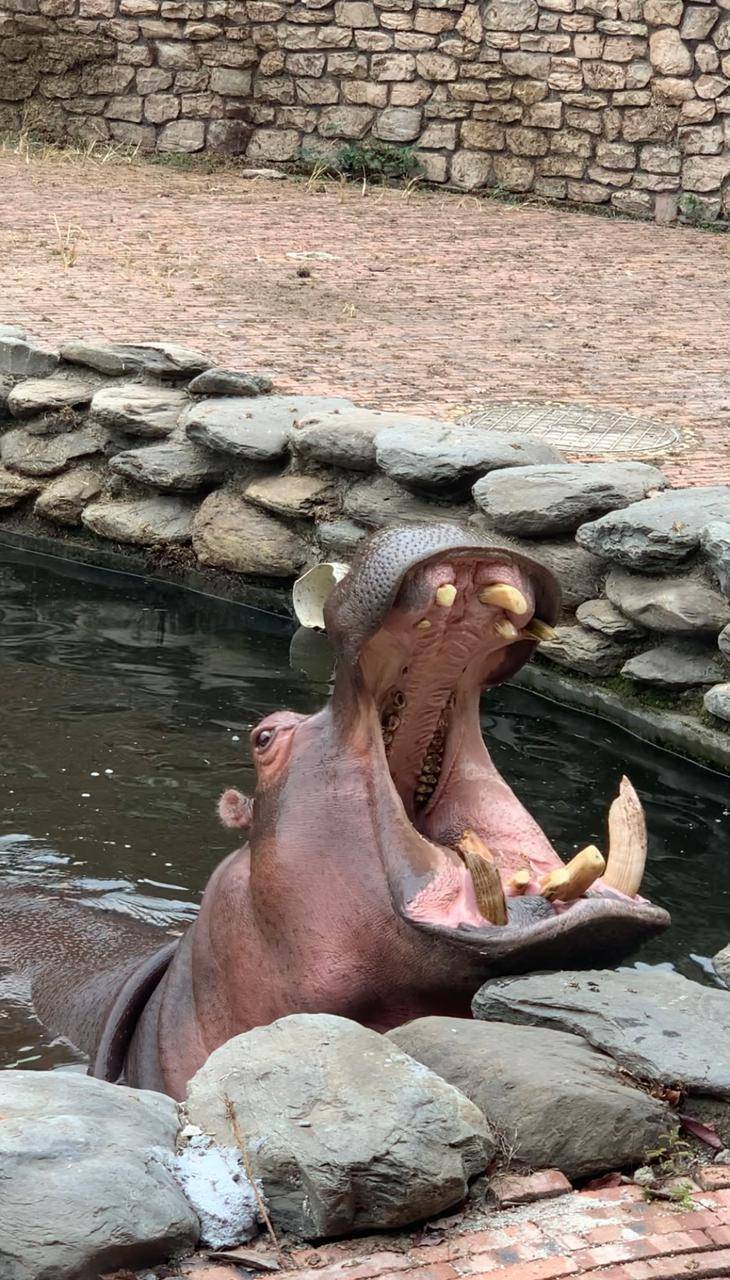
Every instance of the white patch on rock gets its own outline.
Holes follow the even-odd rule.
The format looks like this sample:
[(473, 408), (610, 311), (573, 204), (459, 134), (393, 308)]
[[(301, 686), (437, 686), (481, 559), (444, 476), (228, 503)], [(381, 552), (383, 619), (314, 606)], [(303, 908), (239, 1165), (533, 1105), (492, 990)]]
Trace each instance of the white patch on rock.
[(259, 1231), (258, 1207), (255, 1191), (243, 1168), (240, 1154), (231, 1148), (218, 1146), (196, 1126), (188, 1125), (181, 1132), (187, 1139), (183, 1148), (167, 1160), (169, 1168), (200, 1221), (200, 1243), (214, 1249), (226, 1248), (250, 1241)]

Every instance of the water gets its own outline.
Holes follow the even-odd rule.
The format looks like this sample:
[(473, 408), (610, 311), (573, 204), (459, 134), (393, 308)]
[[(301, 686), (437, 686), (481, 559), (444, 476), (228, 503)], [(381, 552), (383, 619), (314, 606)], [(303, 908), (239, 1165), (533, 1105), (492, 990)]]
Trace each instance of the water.
[[(100, 574), (0, 548), (0, 883), (9, 878), (69, 886), (98, 909), (122, 910), (170, 929), (180, 929), (194, 916), (202, 889), (214, 865), (235, 845), (234, 835), (221, 829), (213, 810), (224, 786), (253, 787), (246, 736), (261, 716), (283, 706), (307, 713), (319, 707), (328, 694), (327, 664), (307, 674), (290, 663), (290, 626), (271, 615), (148, 584), (123, 575)], [(646, 806), (651, 849), (644, 891), (674, 914), (672, 930), (643, 950), (640, 963), (667, 964), (703, 981), (705, 959), (730, 940), (730, 787), (726, 777), (646, 745), (601, 720), (574, 713), (519, 689), (502, 689), (485, 701), (483, 723), (496, 763), (565, 857), (589, 842), (605, 847), (605, 818), (622, 773), (627, 771)], [(23, 987), (0, 972), (0, 1065), (57, 1066), (79, 1061), (68, 1045), (54, 1042), (31, 1014)]]

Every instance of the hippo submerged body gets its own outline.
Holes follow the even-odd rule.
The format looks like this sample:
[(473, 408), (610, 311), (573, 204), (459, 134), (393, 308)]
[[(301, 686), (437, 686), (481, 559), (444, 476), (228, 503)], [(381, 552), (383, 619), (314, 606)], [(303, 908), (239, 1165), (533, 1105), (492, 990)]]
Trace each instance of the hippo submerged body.
[(117, 922), (80, 920), (62, 900), (45, 916), (31, 894), (11, 896), (0, 929), (0, 959), (29, 972), (40, 1016), (91, 1054), (93, 1073), (182, 1097), (187, 1082), (213, 1050), (234, 1035), (293, 1012), (331, 1012), (383, 1030), (424, 1014), (468, 1015), (473, 993), (487, 977), (539, 968), (603, 964), (620, 959), (668, 924), (668, 914), (637, 896), (644, 855), (641, 811), (618, 812), (607, 870), (597, 850), (585, 851), (566, 866), (493, 765), (480, 734), (479, 694), (509, 678), (530, 656), (559, 610), (559, 590), (550, 573), (515, 552), (492, 546), (453, 524), (394, 527), (372, 536), (327, 602), (324, 618), (338, 657), (332, 700), (314, 716), (279, 711), (265, 718), (250, 735), (258, 782), (252, 804), (236, 792), (227, 792), (220, 804), (225, 824), (247, 829), (247, 843), (218, 866), (206, 888), (198, 917), (179, 941), (160, 950), (158, 932)]

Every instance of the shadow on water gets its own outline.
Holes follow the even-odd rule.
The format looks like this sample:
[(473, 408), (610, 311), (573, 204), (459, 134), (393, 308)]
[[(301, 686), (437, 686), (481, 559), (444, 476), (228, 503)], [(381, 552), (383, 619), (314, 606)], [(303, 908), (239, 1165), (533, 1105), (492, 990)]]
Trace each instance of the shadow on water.
[[(0, 878), (68, 887), (94, 909), (122, 911), (166, 928), (181, 929), (194, 916), (202, 889), (212, 869), (236, 842), (215, 820), (215, 801), (225, 786), (253, 787), (247, 738), (255, 722), (275, 708), (313, 712), (328, 695), (328, 664), (309, 660), (289, 664), (291, 624), (273, 615), (119, 575), (86, 570), (5, 550), (0, 553)], [(645, 891), (673, 913), (673, 929), (642, 952), (641, 963), (670, 963), (694, 978), (702, 977), (702, 962), (730, 938), (730, 788), (727, 778), (644, 744), (601, 720), (575, 713), (517, 688), (504, 688), (484, 701), (483, 724), (496, 763), (565, 857), (589, 842), (605, 847), (606, 812), (623, 772), (628, 772), (646, 807), (651, 840)], [(22, 985), (0, 973), (0, 1065), (70, 1065), (77, 1057), (66, 1045), (52, 1042), (31, 1015)]]

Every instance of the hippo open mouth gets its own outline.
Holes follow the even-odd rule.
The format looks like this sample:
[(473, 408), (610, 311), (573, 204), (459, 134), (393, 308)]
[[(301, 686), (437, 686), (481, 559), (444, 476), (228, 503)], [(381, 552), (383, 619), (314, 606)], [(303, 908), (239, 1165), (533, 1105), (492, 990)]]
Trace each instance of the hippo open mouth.
[(564, 864), (543, 832), (498, 773), (482, 740), (479, 713), (480, 694), (516, 672), (550, 632), (559, 610), (559, 588), (547, 570), (511, 550), (484, 545), (451, 524), (413, 530), (389, 529), (369, 541), (367, 556), (333, 592), (325, 612), (327, 628), (340, 654), (334, 703), (356, 717), (382, 759), (373, 804), (382, 817), (381, 841), (393, 905), (404, 921), (487, 959), (489, 972), (510, 971), (621, 958), (670, 922), (667, 914), (638, 895), (646, 857), (646, 826), (638, 797), (626, 778), (610, 812), (608, 858), (590, 845)]

